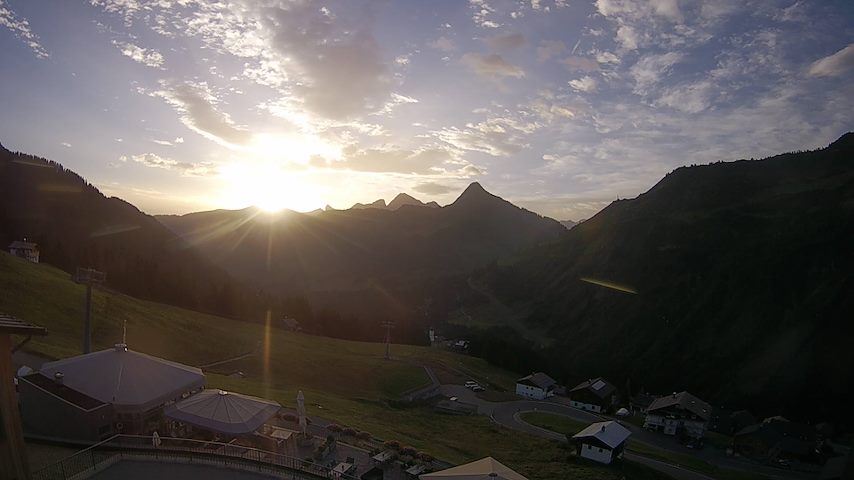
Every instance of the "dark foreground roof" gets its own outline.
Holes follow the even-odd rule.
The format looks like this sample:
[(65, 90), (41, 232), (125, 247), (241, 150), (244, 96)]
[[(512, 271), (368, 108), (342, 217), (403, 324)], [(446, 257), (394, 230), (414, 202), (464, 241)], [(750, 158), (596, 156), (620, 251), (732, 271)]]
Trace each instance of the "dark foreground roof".
[(39, 373), (33, 373), (20, 379), (31, 384), (85, 411), (90, 411), (105, 405), (105, 403), (72, 389), (65, 385), (56, 382), (53, 378), (49, 378)]
[(8, 314), (0, 313), (0, 334), (36, 335), (41, 336), (47, 335), (47, 329), (43, 327), (31, 324)]
[(40, 370), (46, 377), (53, 378), (56, 373), (63, 373), (65, 385), (86, 395), (103, 402), (112, 404), (120, 410), (145, 411), (172, 399), (179, 398), (182, 394), (204, 386), (204, 376), (200, 369), (129, 350), (122, 344), (113, 348), (44, 364)]

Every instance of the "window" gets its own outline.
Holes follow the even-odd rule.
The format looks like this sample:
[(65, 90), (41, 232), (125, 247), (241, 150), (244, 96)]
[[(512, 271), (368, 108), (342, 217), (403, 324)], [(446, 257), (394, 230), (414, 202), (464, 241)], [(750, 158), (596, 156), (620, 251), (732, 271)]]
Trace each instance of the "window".
[(603, 453), (603, 449), (602, 448), (598, 448), (599, 453)]
[(592, 449), (592, 446), (588, 444), (587, 446), (586, 444), (587, 448), (588, 449)]

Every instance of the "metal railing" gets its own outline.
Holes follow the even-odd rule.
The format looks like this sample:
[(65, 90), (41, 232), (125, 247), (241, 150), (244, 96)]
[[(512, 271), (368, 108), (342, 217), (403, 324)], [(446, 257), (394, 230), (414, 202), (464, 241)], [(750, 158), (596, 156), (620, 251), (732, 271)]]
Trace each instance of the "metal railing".
[(338, 473), (332, 468), (303, 459), (244, 446), (208, 441), (160, 436), (156, 448), (152, 436), (116, 435), (33, 473), (32, 480), (55, 480), (84, 479), (95, 473), (103, 470), (122, 460), (142, 460), (163, 463), (178, 463), (203, 465), (276, 475), (289, 478), (309, 480), (324, 479), (358, 480), (357, 476)]

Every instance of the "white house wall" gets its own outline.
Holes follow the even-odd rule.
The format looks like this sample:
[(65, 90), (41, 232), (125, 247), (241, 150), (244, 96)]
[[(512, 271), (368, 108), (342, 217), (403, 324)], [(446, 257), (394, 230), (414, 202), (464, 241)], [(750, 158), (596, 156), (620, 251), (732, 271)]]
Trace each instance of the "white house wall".
[(572, 407), (588, 411), (597, 412), (597, 413), (602, 411), (599, 405), (589, 404), (571, 400), (570, 404)]
[(581, 443), (581, 456), (585, 458), (606, 464), (610, 464), (612, 459), (612, 450), (611, 450), (593, 445)]
[(544, 399), (547, 393), (538, 387), (516, 383), (516, 394), (525, 397), (540, 400)]

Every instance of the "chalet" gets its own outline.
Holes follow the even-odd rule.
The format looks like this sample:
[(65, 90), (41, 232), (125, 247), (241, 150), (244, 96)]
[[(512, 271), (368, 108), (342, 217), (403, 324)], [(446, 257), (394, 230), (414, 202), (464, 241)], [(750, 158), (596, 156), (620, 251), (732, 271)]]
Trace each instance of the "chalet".
[(36, 243), (28, 242), (24, 238), (24, 241), (15, 241), (10, 244), (8, 248), (10, 254), (27, 260), (33, 263), (39, 263), (39, 250)]
[(704, 436), (712, 411), (710, 405), (691, 394), (685, 391), (661, 397), (653, 401), (647, 410), (644, 428), (656, 431), (660, 431), (667, 435), (674, 435), (683, 436), (693, 440), (699, 440)]
[(617, 402), (617, 388), (612, 384), (600, 377), (586, 380), (570, 390), (568, 394), (571, 406), (580, 409), (599, 413), (609, 411)]
[(590, 459), (605, 464), (609, 464), (616, 459), (621, 459), (628, 438), (632, 434), (629, 430), (618, 423), (613, 421), (593, 423), (572, 437), (572, 441), (576, 446), (576, 454), (581, 457)]
[(556, 381), (543, 372), (536, 372), (517, 380), (516, 385), (516, 394), (524, 397), (541, 400), (554, 395), (554, 391), (557, 386)]
[(818, 446), (818, 439), (815, 429), (809, 425), (792, 422), (785, 418), (778, 416), (767, 418), (758, 424), (747, 427), (735, 433), (733, 437), (733, 445), (736, 452), (747, 457), (768, 461), (774, 461), (783, 459), (809, 461), (815, 457)]

